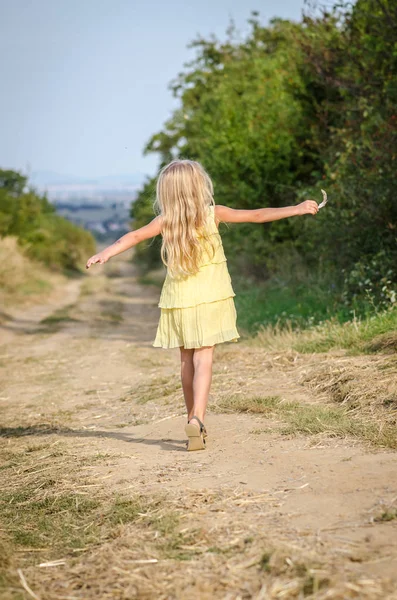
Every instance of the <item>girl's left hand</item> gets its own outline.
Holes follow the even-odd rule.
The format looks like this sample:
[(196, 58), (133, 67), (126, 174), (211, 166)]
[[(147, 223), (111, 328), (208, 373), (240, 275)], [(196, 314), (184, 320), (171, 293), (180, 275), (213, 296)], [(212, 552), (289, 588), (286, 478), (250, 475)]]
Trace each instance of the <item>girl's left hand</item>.
[(313, 215), (317, 214), (318, 210), (318, 203), (312, 200), (307, 200), (297, 205), (298, 209), (298, 214), (302, 215), (307, 214), (313, 214)]
[(89, 269), (91, 265), (97, 263), (102, 264), (106, 263), (109, 259), (105, 254), (101, 252), (93, 256), (88, 260), (86, 265), (86, 269)]

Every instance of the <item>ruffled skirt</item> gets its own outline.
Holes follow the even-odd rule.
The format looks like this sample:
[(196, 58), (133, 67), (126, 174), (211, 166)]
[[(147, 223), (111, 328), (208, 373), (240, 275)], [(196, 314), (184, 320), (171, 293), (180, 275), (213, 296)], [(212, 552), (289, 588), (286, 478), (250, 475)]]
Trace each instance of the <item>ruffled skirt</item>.
[(185, 308), (162, 308), (156, 338), (153, 347), (171, 348), (182, 347), (188, 349), (204, 347), (230, 341), (236, 341), (240, 337), (236, 328), (236, 312), (233, 297)]

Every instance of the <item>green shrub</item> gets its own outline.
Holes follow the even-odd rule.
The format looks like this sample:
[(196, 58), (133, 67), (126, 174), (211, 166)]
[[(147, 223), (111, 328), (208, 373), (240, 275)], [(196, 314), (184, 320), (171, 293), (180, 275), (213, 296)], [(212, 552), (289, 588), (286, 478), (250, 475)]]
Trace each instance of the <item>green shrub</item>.
[[(226, 41), (200, 38), (191, 43), (197, 54), (171, 85), (178, 106), (159, 132), (149, 140), (145, 151), (159, 153), (161, 166), (175, 157), (196, 159), (202, 163), (214, 180), (216, 202), (238, 208), (254, 209), (261, 206), (285, 206), (307, 198), (321, 199), (321, 188), (328, 190), (329, 204), (315, 217), (294, 218), (260, 226), (248, 224), (230, 227), (224, 234), (224, 243), (231, 266), (245, 277), (254, 277), (260, 282), (284, 278), (283, 257), (288, 254), (310, 274), (307, 284), (330, 291), (330, 300), (343, 315), (392, 306), (397, 297), (397, 203), (395, 199), (395, 179), (397, 155), (397, 37), (395, 0), (359, 0), (354, 3), (339, 3), (305, 16), (299, 24), (275, 18), (268, 26), (262, 25), (256, 12), (252, 15), (248, 36), (242, 40), (230, 26)], [(133, 210), (138, 226), (150, 219), (154, 180), (146, 183)], [(137, 251), (136, 258), (143, 267), (152, 268), (158, 257), (155, 244)], [(305, 282), (290, 279), (288, 295), (302, 295), (299, 284)]]
[(95, 251), (95, 243), (91, 234), (56, 214), (54, 208), (45, 196), (40, 196), (32, 190), (27, 190), (27, 179), (17, 172), (0, 170), (0, 237), (15, 236), (27, 255), (54, 269), (69, 270), (77, 270), (81, 268), (85, 259)]

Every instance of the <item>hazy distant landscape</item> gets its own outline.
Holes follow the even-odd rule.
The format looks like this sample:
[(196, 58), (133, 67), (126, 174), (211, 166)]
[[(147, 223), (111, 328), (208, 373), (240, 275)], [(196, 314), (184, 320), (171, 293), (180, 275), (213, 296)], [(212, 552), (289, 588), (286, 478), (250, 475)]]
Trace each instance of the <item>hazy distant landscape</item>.
[(77, 200), (73, 201), (65, 202), (55, 202), (57, 213), (76, 224), (90, 231), (99, 240), (103, 240), (112, 237), (116, 237), (122, 235), (128, 231), (130, 222), (129, 209), (129, 205), (122, 202), (114, 202), (110, 199), (106, 200), (102, 203), (88, 203), (85, 199)]
[(116, 238), (127, 232), (130, 227), (130, 207), (143, 180), (143, 174), (137, 173), (106, 176), (95, 178), (84, 178), (60, 174), (48, 171), (34, 172), (31, 177), (31, 181), (36, 189), (47, 196), (50, 201), (56, 206), (58, 214), (66, 218), (72, 222), (90, 231), (99, 241)]

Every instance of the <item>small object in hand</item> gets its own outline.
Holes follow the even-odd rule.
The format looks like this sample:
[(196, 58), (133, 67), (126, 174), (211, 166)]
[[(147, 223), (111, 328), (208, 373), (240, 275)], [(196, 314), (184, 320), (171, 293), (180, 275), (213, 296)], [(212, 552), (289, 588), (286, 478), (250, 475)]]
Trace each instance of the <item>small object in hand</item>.
[(323, 197), (323, 201), (319, 204), (318, 209), (320, 209), (324, 207), (327, 203), (328, 199), (327, 198), (327, 194), (325, 190), (321, 189), (321, 190)]

